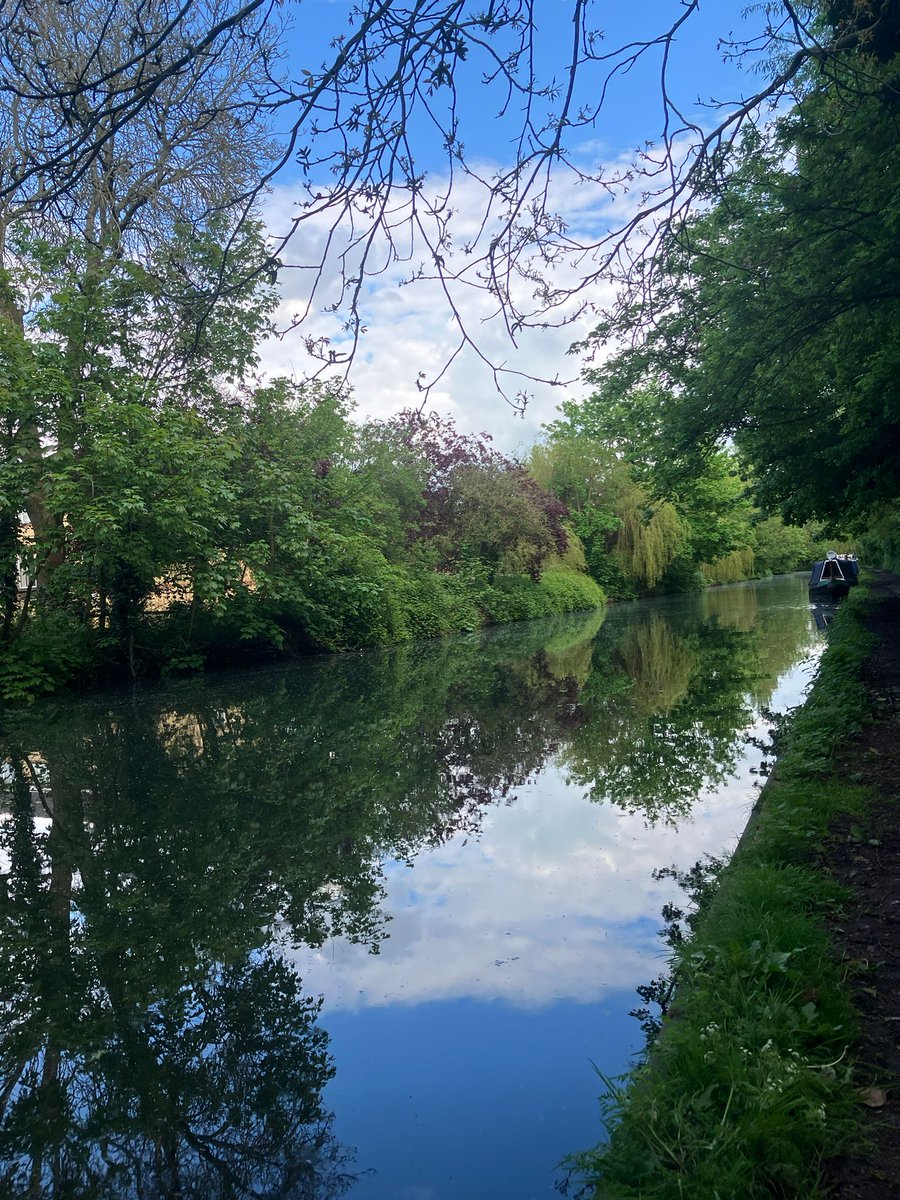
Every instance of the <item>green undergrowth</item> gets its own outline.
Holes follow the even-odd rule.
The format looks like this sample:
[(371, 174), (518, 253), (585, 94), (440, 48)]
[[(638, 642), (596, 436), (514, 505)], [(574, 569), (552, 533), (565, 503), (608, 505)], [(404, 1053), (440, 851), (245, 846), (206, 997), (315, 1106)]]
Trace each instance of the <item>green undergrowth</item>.
[(544, 570), (537, 581), (526, 575), (499, 576), (491, 580), (479, 572), (451, 574), (432, 573), (404, 581), (398, 590), (397, 615), (390, 637), (384, 640), (399, 641), (471, 630), (484, 626), (600, 608), (606, 602), (602, 589), (588, 576), (565, 567)]
[(738, 850), (690, 922), (693, 936), (676, 943), (672, 961), (674, 995), (657, 1039), (628, 1077), (604, 1080), (603, 1114), (609, 1135), (606, 1142), (571, 1159), (572, 1177), (585, 1185), (583, 1194), (598, 1198), (653, 1197), (676, 1200), (752, 1200), (757, 1197), (810, 1198), (821, 1195), (821, 1164), (859, 1137), (859, 1109), (848, 1052), (854, 1038), (854, 1018), (845, 982), (848, 968), (837, 959), (829, 940), (827, 917), (840, 909), (842, 894), (821, 867), (820, 849), (836, 817), (864, 813), (867, 795), (833, 770), (841, 745), (867, 718), (867, 699), (858, 681), (871, 644), (858, 618), (866, 601), (861, 591), (841, 608), (810, 697), (789, 723), (778, 764)]
[(602, 608), (606, 600), (602, 589), (587, 575), (561, 564), (545, 569), (537, 579), (525, 574), (492, 576), (477, 564), (457, 572), (410, 571), (381, 564), (381, 569), (324, 583), (306, 606), (265, 598), (243, 590), (215, 609), (182, 601), (159, 613), (145, 613), (136, 621), (127, 658), (125, 638), (110, 631), (101, 636), (63, 610), (39, 615), (12, 646), (0, 647), (0, 704), (31, 700), (40, 695), (123, 677), (131, 669), (137, 676), (148, 677), (246, 664), (279, 656), (386, 646), (473, 630), (486, 626)]

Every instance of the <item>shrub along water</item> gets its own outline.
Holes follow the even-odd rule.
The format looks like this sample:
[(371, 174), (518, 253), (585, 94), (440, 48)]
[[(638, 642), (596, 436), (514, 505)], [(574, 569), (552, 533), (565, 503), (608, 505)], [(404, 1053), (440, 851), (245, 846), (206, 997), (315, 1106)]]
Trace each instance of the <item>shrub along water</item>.
[[(144, 614), (135, 623), (134, 659), (142, 674), (172, 673), (253, 661), (275, 654), (341, 650), (392, 644), (474, 630), (482, 626), (599, 608), (604, 604), (604, 592), (591, 578), (560, 565), (545, 571), (536, 579), (518, 574), (488, 579), (483, 572), (458, 573), (412, 572), (386, 565), (381, 574), (348, 579), (345, 592), (329, 612), (307, 614), (290, 605), (239, 592), (217, 609), (186, 601), (173, 604), (164, 613)], [(104, 638), (72, 621), (67, 613), (37, 615), (13, 645), (0, 658), (0, 700), (11, 702), (122, 673), (121, 649), (112, 635)]]
[[(831, 778), (835, 755), (866, 717), (866, 693), (857, 684), (871, 644), (859, 621), (862, 591), (842, 607), (810, 697), (790, 722), (784, 750), (739, 847), (692, 921), (694, 935), (677, 944), (672, 961), (673, 1001), (656, 1042), (626, 1079), (607, 1079), (603, 1107), (609, 1139), (595, 1149), (574, 1156), (570, 1166), (598, 1198), (658, 1197), (662, 1200), (816, 1196), (822, 1162), (846, 1147), (860, 1129), (848, 1052), (854, 1036), (853, 1017), (841, 967), (830, 945), (826, 919), (841, 907), (842, 896), (819, 867), (820, 848), (836, 815), (863, 812), (869, 799), (863, 789)], [(669, 988), (656, 986), (651, 993), (664, 1001)]]

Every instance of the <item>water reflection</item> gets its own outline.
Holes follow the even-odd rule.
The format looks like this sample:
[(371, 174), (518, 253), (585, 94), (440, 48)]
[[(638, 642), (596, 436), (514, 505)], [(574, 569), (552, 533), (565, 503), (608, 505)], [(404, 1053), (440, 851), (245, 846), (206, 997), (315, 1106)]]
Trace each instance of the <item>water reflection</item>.
[(816, 626), (820, 632), (825, 633), (835, 617), (837, 610), (838, 600), (830, 601), (817, 601), (810, 602), (810, 608), (813, 614)]
[[(148, 812), (116, 812), (121, 776), (95, 794), (68, 767), (63, 756), (48, 762), (10, 756), (10, 803), (1, 843), (9, 864), (3, 876), (0, 987), (5, 1015), (0, 1041), (0, 1174), (6, 1195), (135, 1197), (338, 1196), (351, 1181), (320, 1097), (331, 1072), (326, 1035), (317, 1025), (319, 1002), (306, 997), (293, 970), (263, 945), (234, 895), (214, 882), (223, 875), (199, 841), (186, 853), (172, 852), (186, 843)], [(194, 869), (198, 876), (185, 887), (178, 873)], [(35, 792), (41, 816), (33, 818)]]
[(742, 746), (737, 734), (752, 725), (756, 706), (768, 703), (779, 676), (813, 643), (807, 611), (796, 602), (799, 580), (782, 585), (795, 603), (773, 604), (771, 584), (764, 593), (769, 603), (760, 612), (759, 585), (715, 589), (669, 606), (648, 607), (643, 620), (610, 621), (593, 642), (594, 670), (581, 693), (582, 717), (561, 756), (573, 782), (585, 788), (594, 800), (610, 802), (651, 821), (683, 819), (700, 793), (719, 785), (731, 775)]
[[(656, 926), (636, 888), (609, 894), (609, 872), (649, 873), (663, 855), (651, 836), (634, 843), (638, 822), (672, 821), (734, 770), (739, 739), (784, 672), (812, 643), (808, 609), (790, 581), (765, 588), (721, 589), (687, 600), (643, 605), (411, 647), (132, 693), (109, 694), (28, 712), (7, 723), (2, 744), (4, 812), (0, 833), (0, 990), (6, 1019), (0, 1031), (0, 1180), (12, 1196), (339, 1196), (353, 1181), (354, 1162), (336, 1134), (323, 1093), (335, 1070), (317, 994), (326, 991), (326, 1010), (477, 998), (542, 1008), (561, 996), (582, 1003), (645, 974), (642, 953)], [(589, 948), (609, 935), (609, 970), (598, 980)], [(375, 957), (391, 932), (391, 962)]]

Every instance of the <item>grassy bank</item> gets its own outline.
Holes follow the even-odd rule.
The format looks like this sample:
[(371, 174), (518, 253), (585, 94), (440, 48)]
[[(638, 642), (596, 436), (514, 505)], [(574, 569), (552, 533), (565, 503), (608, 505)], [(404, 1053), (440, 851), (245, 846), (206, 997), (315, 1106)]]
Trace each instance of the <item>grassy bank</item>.
[(852, 1082), (849, 1050), (854, 1038), (854, 1019), (846, 985), (848, 966), (839, 962), (829, 939), (828, 918), (840, 910), (842, 896), (824, 869), (822, 850), (835, 819), (850, 816), (859, 832), (868, 800), (865, 790), (842, 773), (832, 779), (833, 766), (855, 730), (865, 721), (867, 700), (859, 678), (872, 644), (859, 619), (866, 600), (861, 591), (841, 608), (811, 694), (790, 724), (778, 762), (736, 854), (701, 900), (690, 937), (673, 954), (674, 1002), (647, 1059), (624, 1080), (605, 1080), (604, 1115), (610, 1132), (607, 1142), (574, 1158), (574, 1170), (595, 1197), (658, 1197), (667, 1200), (723, 1200), (818, 1196), (821, 1165), (859, 1136), (859, 1100)]

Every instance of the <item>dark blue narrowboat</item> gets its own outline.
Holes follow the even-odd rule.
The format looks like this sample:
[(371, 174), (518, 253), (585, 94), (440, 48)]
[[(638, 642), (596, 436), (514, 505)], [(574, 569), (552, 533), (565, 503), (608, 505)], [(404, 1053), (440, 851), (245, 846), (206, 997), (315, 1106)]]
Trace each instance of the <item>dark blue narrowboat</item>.
[(855, 555), (839, 555), (833, 551), (829, 551), (825, 560), (814, 562), (809, 584), (809, 591), (811, 599), (833, 599), (847, 594), (850, 588), (859, 582), (859, 564)]

